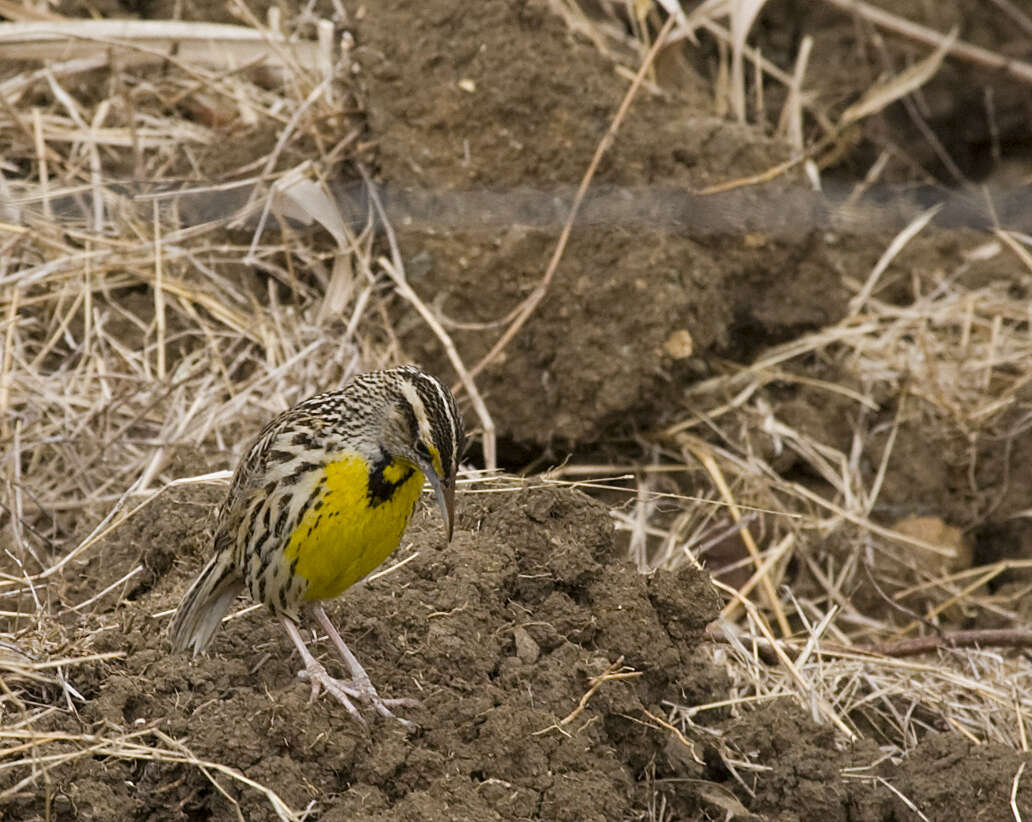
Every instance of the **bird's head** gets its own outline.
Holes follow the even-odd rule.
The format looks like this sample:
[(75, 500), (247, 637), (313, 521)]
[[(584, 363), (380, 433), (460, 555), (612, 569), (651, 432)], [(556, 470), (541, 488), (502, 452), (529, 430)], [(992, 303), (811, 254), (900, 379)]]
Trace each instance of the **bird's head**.
[(392, 456), (409, 461), (420, 469), (430, 483), (445, 520), (449, 541), (452, 535), (454, 523), (454, 504), (457, 467), (465, 448), (464, 426), (454, 398), (449, 388), (436, 378), (413, 366), (405, 366), (391, 371), (397, 380), (396, 401), (386, 422), (392, 444)]

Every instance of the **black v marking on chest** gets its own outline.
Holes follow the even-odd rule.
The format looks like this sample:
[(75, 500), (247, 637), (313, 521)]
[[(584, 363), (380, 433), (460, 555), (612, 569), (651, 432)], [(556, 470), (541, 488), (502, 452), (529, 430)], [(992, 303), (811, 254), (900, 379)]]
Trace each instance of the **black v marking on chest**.
[(375, 508), (391, 500), (394, 496), (398, 488), (408, 481), (413, 475), (414, 471), (412, 467), (407, 468), (397, 480), (392, 481), (387, 479), (384, 475), (385, 470), (395, 462), (385, 451), (381, 451), (379, 459), (374, 463), (369, 473), (367, 496), (371, 507)]

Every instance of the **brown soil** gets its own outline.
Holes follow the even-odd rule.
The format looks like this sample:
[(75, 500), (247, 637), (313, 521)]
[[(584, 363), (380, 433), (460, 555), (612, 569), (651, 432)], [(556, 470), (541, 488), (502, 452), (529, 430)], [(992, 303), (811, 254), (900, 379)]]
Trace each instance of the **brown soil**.
[[(729, 698), (727, 677), (698, 646), (721, 605), (706, 576), (689, 569), (638, 576), (620, 557), (605, 507), (578, 492), (551, 488), (462, 496), (456, 539), (445, 546), (438, 519), (422, 511), (407, 537), (419, 555), (394, 574), (348, 593), (331, 613), (384, 695), (418, 695), (423, 707), (404, 712), (420, 726), (413, 734), (377, 718), (363, 729), (326, 697), (308, 705), (308, 687), (295, 678), (298, 660), (277, 623), (259, 611), (225, 625), (207, 656), (192, 661), (169, 654), (161, 612), (172, 608), (207, 555), (210, 515), (220, 490), (170, 491), (94, 549), (66, 594), (84, 601), (142, 561), (145, 569), (121, 603), (82, 618), (93, 652), (122, 651), (126, 657), (76, 669), (71, 678), (86, 702), (46, 718), (53, 733), (149, 733), (145, 743), (170, 750), (157, 733), (179, 740), (199, 759), (227, 764), (320, 820), (503, 820), (722, 819), (738, 801), (737, 818), (891, 822), (924, 818), (1009, 819), (1011, 782), (1027, 756), (951, 733), (930, 733), (905, 757), (886, 758), (871, 740), (848, 746), (786, 699), (745, 714), (707, 711), (688, 747), (656, 722), (665, 700), (693, 706)], [(832, 235), (826, 211), (793, 173), (743, 193), (707, 198), (683, 192), (765, 171), (790, 156), (786, 145), (712, 116), (711, 83), (696, 66), (680, 65), (678, 95), (642, 92), (596, 178), (598, 185), (546, 297), (520, 334), (478, 379), (511, 455), (589, 448), (605, 435), (629, 435), (684, 413), (683, 388), (718, 367), (723, 355), (744, 361), (762, 348), (841, 317), (847, 302), (844, 277), (863, 282), (891, 235), (856, 227)], [(369, 149), (416, 288), (449, 317), (487, 324), (506, 316), (538, 283), (553, 249), (568, 202), (628, 85), (608, 60), (538, 3), (402, 1), (350, 6)], [(1015, 481), (1008, 468), (1032, 460), (1028, 439), (969, 440), (931, 430), (918, 419), (902, 426), (877, 513), (887, 521), (931, 511), (972, 532), (979, 561), (1032, 556), (1027, 480)], [(212, 771), (227, 799), (196, 766), (106, 754), (66, 763), (2, 811), (9, 819), (274, 820), (265, 796)], [(851, 430), (830, 400), (785, 387), (776, 396), (788, 421), (847, 452)], [(957, 255), (960, 233), (933, 229), (899, 258), (900, 274), (881, 297), (904, 301), (908, 285)], [(410, 358), (449, 374), (439, 343), (419, 324), (411, 323), (401, 342)], [(826, 93), (848, 98), (866, 83), (825, 47)], [(504, 326), (454, 332), (468, 365), (488, 351)], [(773, 55), (787, 24), (793, 10), (774, 3), (765, 22)], [(678, 331), (689, 330), (696, 357), (675, 361), (662, 344)], [(595, 677), (619, 660), (634, 677), (604, 681), (569, 723)], [(733, 774), (724, 752), (741, 751), (766, 768)], [(897, 410), (888, 400), (868, 426), (883, 437)], [(1025, 778), (1014, 803), (1032, 818), (1032, 776)], [(828, 16), (823, 36), (831, 42), (853, 23)], [(1009, 123), (1028, 99), (1004, 95), (1000, 106)], [(989, 261), (966, 272), (973, 280), (998, 276)], [(822, 379), (835, 365), (815, 362), (809, 376)], [(949, 13), (972, 19), (971, 4), (956, 2)], [(184, 12), (213, 20), (208, 10), (187, 2)], [(0, 790), (23, 775), (0, 771)], [(625, 192), (638, 198), (628, 225)], [(108, 5), (83, 3), (74, 9), (90, 14)], [(863, 174), (865, 154), (851, 155)], [(59, 701), (42, 687), (40, 701)]]
[[(685, 194), (710, 183), (761, 172), (788, 158), (784, 145), (714, 117), (700, 80), (673, 99), (642, 94), (595, 178), (597, 186), (545, 300), (499, 361), (483, 375), (481, 387), (491, 401), (502, 437), (545, 444), (591, 441), (610, 428), (644, 427), (679, 405), (678, 385), (700, 367), (673, 362), (662, 345), (676, 331), (689, 330), (696, 351), (745, 353), (801, 327), (816, 327), (842, 311), (844, 295), (822, 239), (813, 233), (819, 221), (809, 200), (792, 203), (793, 176), (749, 193), (703, 198)], [(505, 316), (537, 285), (557, 238), (563, 215), (552, 199), (569, 200), (628, 85), (591, 44), (575, 37), (544, 7), (485, 4), (401, 2), (367, 16), (357, 31), (364, 50), (370, 127), (377, 138), (379, 172), (399, 201), (396, 225), (405, 226), (416, 211), (416, 230), (401, 230), (402, 252), (425, 263), (417, 288), (439, 302), (447, 315), (487, 324)], [(434, 339), (416, 328), (405, 342), (414, 355), (443, 372), (449, 368)], [(501, 334), (498, 330), (456, 333), (456, 341), (472, 365)], [(475, 83), (474, 94), (458, 87), (462, 79)], [(423, 191), (433, 192), (432, 204), (419, 202)], [(499, 194), (515, 190), (516, 203)], [(399, 44), (399, 29), (413, 34)]]
[[(618, 559), (605, 507), (574, 490), (532, 488), (508, 493), (465, 494), (454, 542), (444, 544), (437, 515), (422, 510), (408, 534), (419, 555), (390, 576), (350, 592), (332, 613), (384, 696), (417, 695), (422, 705), (403, 712), (420, 726), (413, 733), (373, 715), (363, 728), (327, 697), (309, 704), (309, 686), (295, 678), (298, 660), (279, 624), (262, 610), (224, 625), (208, 655), (193, 660), (168, 654), (165, 617), (205, 558), (213, 492), (186, 488), (169, 493), (105, 541), (103, 579), (89, 574), (95, 588), (125, 562), (144, 561), (150, 576), (115, 610), (88, 620), (92, 651), (123, 651), (125, 659), (80, 668), (72, 682), (86, 699), (76, 714), (54, 713), (38, 730), (115, 735), (150, 728), (174, 738), (199, 760), (231, 764), (299, 810), (314, 802), (320, 820), (604, 820), (638, 818), (662, 800), (677, 819), (708, 818), (736, 794), (759, 819), (910, 820), (900, 793), (934, 819), (952, 810), (964, 818), (1004, 819), (1009, 786), (1023, 756), (1000, 746), (974, 747), (961, 736), (932, 735), (902, 761), (886, 760), (872, 741), (841, 749), (831, 729), (817, 726), (795, 705), (773, 703), (736, 721), (716, 711), (688, 746), (655, 723), (665, 699), (697, 705), (726, 695), (727, 679), (697, 648), (720, 603), (705, 574), (688, 569), (642, 576)], [(264, 796), (222, 776), (223, 796), (195, 766), (98, 755), (56, 769), (42, 794), (28, 793), (7, 807), (8, 819), (82, 819), (217, 820), (277, 818)], [(770, 769), (746, 773), (746, 795), (711, 742), (711, 733)], [(627, 678), (604, 681), (576, 713), (594, 678), (621, 659)], [(1032, 787), (1023, 787), (1018, 801), (1032, 809)], [(852, 766), (863, 779), (842, 776)]]
[[(153, 722), (202, 759), (232, 763), (299, 810), (315, 800), (324, 819), (445, 818), (504, 818), (607, 819), (644, 809), (650, 793), (639, 777), (645, 764), (663, 757), (668, 735), (651, 723), (644, 709), (661, 713), (660, 701), (682, 693), (708, 693), (721, 678), (694, 650), (720, 602), (703, 574), (689, 570), (644, 577), (618, 560), (605, 507), (574, 491), (538, 489), (513, 493), (464, 496), (455, 540), (445, 546), (438, 518), (420, 515), (408, 534), (420, 554), (392, 576), (351, 592), (335, 616), (383, 694), (418, 696), (423, 706), (404, 711), (420, 728), (412, 733), (373, 716), (365, 729), (329, 699), (307, 705), (310, 688), (295, 678), (298, 663), (280, 626), (263, 611), (230, 623), (219, 633), (209, 655), (195, 660), (169, 655), (160, 610), (173, 606), (206, 554), (205, 509), (211, 494), (194, 490), (171, 493), (101, 546), (107, 573), (117, 573), (122, 558), (145, 562), (151, 577), (96, 629), (93, 650), (126, 652), (125, 662), (98, 664), (74, 682), (87, 701), (77, 715), (52, 719), (49, 730), (79, 732), (85, 728), (132, 729)], [(19, 818), (42, 817), (46, 801), (60, 819), (233, 819), (233, 809), (196, 767), (85, 759), (62, 770), (47, 796), (28, 797), (9, 808)], [(635, 677), (604, 682), (576, 718), (563, 725), (595, 677), (620, 658)], [(275, 818), (262, 796), (228, 785), (247, 820)]]
[[(827, 234), (833, 197), (813, 197), (797, 172), (779, 176), (775, 182), (709, 197), (689, 194), (708, 185), (764, 172), (788, 158), (785, 145), (712, 115), (711, 83), (685, 70), (674, 95), (640, 94), (595, 177), (593, 188), (544, 303), (478, 383), (491, 402), (499, 434), (516, 442), (582, 446), (605, 432), (639, 430), (682, 410), (679, 386), (705, 372), (709, 358), (720, 354), (746, 361), (760, 349), (839, 318), (846, 307), (842, 276), (864, 279), (891, 234), (869, 235), (898, 229), (914, 204), (898, 201), (857, 221), (834, 222), (841, 234)], [(419, 261), (417, 288), (449, 316), (473, 323), (492, 323), (508, 315), (540, 281), (571, 197), (628, 86), (593, 45), (570, 34), (559, 19), (535, 4), (480, 3), (475, 10), (456, 0), (383, 4), (357, 26), (369, 124), (376, 141), (379, 176), (394, 196), (394, 219), (406, 258)], [(839, 51), (828, 44), (814, 70), (822, 95), (849, 102), (868, 81)], [(1029, 147), (1015, 121), (1028, 122), (1028, 96), (1010, 84), (999, 93), (1009, 126), (1001, 138)], [(419, 325), (404, 341), (413, 355), (444, 373), (450, 368), (435, 339)], [(454, 333), (469, 365), (483, 356), (502, 332), (498, 329)], [(959, 152), (989, 138), (955, 132), (947, 118), (966, 121), (955, 97), (953, 109), (941, 104), (937, 122)], [(792, 9), (774, 3), (764, 14), (776, 48), (786, 48), (785, 34), (796, 30)], [(910, 253), (901, 264), (931, 269), (957, 240), (939, 234), (930, 254)], [(689, 331), (697, 356), (688, 362), (672, 360), (662, 343), (681, 330)], [(852, 24), (847, 17), (824, 14), (821, 36), (830, 42)], [(941, 78), (930, 90), (939, 99), (956, 86)], [(954, 222), (985, 224), (985, 217), (957, 214)], [(902, 124), (887, 139), (910, 139)]]

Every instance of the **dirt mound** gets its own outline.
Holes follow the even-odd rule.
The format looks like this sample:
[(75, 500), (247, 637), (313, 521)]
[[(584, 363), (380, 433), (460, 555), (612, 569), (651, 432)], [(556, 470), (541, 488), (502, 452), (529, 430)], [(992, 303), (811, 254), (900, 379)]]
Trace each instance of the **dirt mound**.
[[(711, 116), (710, 91), (688, 73), (677, 95), (639, 94), (595, 180), (594, 190), (546, 297), (520, 333), (477, 382), (489, 398), (500, 436), (535, 443), (591, 441), (608, 427), (645, 426), (680, 400), (680, 384), (698, 376), (700, 361), (675, 360), (663, 344), (678, 332), (688, 332), (697, 354), (751, 351), (794, 330), (830, 321), (844, 307), (845, 291), (821, 241), (811, 235), (821, 220), (808, 202), (795, 202), (791, 175), (775, 185), (720, 197), (693, 197), (692, 192), (710, 183), (762, 172), (788, 158), (785, 144)], [(363, 102), (377, 143), (379, 177), (395, 192), (393, 217), (406, 258), (415, 262), (414, 288), (458, 322), (491, 324), (484, 330), (453, 330), (469, 366), (486, 353), (505, 327), (496, 324), (538, 285), (553, 251), (570, 199), (628, 86), (592, 43), (574, 36), (544, 4), (438, 2), (379, 4), (356, 23), (356, 34), (366, 90)], [(436, 339), (418, 326), (403, 340), (414, 357), (444, 374), (451, 369)]]
[[(14, 819), (193, 819), (277, 819), (270, 797), (232, 777), (236, 772), (266, 788), (298, 813), (308, 807), (320, 821), (484, 819), (605, 820), (636, 817), (662, 804), (677, 819), (744, 805), (764, 819), (908, 820), (904, 796), (927, 812), (969, 801), (972, 818), (989, 796), (995, 818), (1004, 818), (1004, 799), (1023, 756), (1001, 746), (973, 750), (960, 735), (932, 735), (903, 760), (887, 760), (872, 740), (842, 748), (830, 728), (816, 725), (796, 706), (778, 702), (735, 719), (716, 709), (686, 744), (659, 724), (664, 701), (697, 706), (726, 699), (729, 682), (697, 645), (720, 603), (705, 574), (688, 569), (642, 576), (617, 558), (605, 507), (569, 488), (544, 488), (464, 494), (455, 541), (444, 545), (438, 516), (420, 511), (407, 539), (419, 552), (398, 570), (345, 595), (331, 612), (384, 696), (417, 695), (422, 705), (404, 712), (420, 726), (414, 733), (372, 715), (365, 729), (325, 696), (310, 706), (308, 686), (295, 678), (299, 662), (280, 626), (261, 609), (231, 620), (217, 635), (209, 655), (194, 659), (170, 653), (165, 632), (167, 614), (207, 555), (212, 489), (174, 489), (113, 534), (96, 552), (113, 574), (133, 559), (144, 561), (148, 577), (116, 609), (90, 617), (83, 629), (93, 633), (91, 650), (125, 652), (125, 658), (78, 668), (72, 681), (86, 702), (36, 721), (36, 728), (54, 735), (46, 754), (68, 759), (52, 770), (43, 792), (25, 791), (6, 808)], [(11, 788), (16, 771), (0, 772), (0, 790)], [(1032, 787), (1023, 787), (1018, 802), (1032, 808)], [(746, 760), (760, 767), (736, 774)]]
[[(112, 537), (102, 555), (189, 556), (189, 561), (165, 566), (157, 586), (104, 619), (115, 624), (95, 636), (95, 651), (126, 651), (125, 661), (97, 665), (74, 683), (87, 699), (78, 716), (54, 720), (53, 730), (81, 733), (103, 728), (108, 735), (152, 726), (185, 744), (199, 759), (229, 763), (276, 792), (296, 810), (316, 801), (324, 819), (449, 818), (449, 808), (462, 808), (463, 818), (605, 819), (628, 816), (646, 806), (649, 791), (639, 782), (643, 765), (660, 755), (668, 739), (644, 713), (692, 688), (700, 670), (695, 648), (719, 601), (704, 575), (692, 571), (643, 577), (614, 556), (612, 528), (604, 507), (575, 491), (548, 489), (464, 496), (455, 540), (445, 546), (437, 517), (421, 514), (408, 535), (420, 554), (398, 571), (344, 597), (334, 616), (383, 695), (416, 695), (423, 706), (404, 712), (421, 727), (413, 734), (372, 716), (367, 731), (326, 697), (308, 706), (309, 687), (295, 678), (298, 662), (280, 626), (262, 610), (229, 622), (217, 636), (209, 655), (195, 660), (169, 653), (164, 619), (151, 616), (175, 604), (206, 551), (204, 517), (195, 517), (192, 533), (184, 533), (176, 509), (195, 509), (198, 491), (175, 491), (163, 504), (139, 513), (139, 524)], [(234, 810), (198, 769), (178, 764), (107, 759), (103, 767), (88, 758), (55, 772), (52, 787), (69, 801), (80, 819), (140, 816), (152, 819), (232, 818)], [(275, 818), (261, 794), (226, 783), (248, 820)], [(623, 657), (622, 672), (636, 674), (602, 682), (580, 713), (563, 725), (597, 677)], [(19, 804), (22, 819), (43, 811), (42, 796)]]

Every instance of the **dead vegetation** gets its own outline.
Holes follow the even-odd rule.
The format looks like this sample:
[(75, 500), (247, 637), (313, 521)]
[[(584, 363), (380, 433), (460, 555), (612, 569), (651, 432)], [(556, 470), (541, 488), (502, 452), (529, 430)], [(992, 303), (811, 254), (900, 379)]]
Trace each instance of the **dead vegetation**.
[[(119, 655), (94, 653), (80, 617), (110, 612), (146, 571), (140, 563), (85, 594), (68, 580), (97, 544), (168, 488), (224, 479), (241, 435), (294, 401), (365, 368), (404, 359), (397, 325), (426, 321), (445, 348), (461, 382), (488, 468), (494, 468), (493, 422), (475, 380), (503, 351), (547, 293), (578, 210), (575, 202), (540, 286), (495, 329), (496, 341), (486, 358), (466, 364), (439, 313), (410, 286), (386, 215), (373, 196), (358, 216), (343, 214), (331, 183), (343, 162), (362, 170), (371, 159), (350, 80), (357, 72), (346, 16), (259, 21), (240, 7), (243, 25), (234, 30), (150, 23), (97, 31), (73, 22), (79, 53), (67, 52), (68, 28), (10, 23), (0, 33), (0, 55), (23, 61), (0, 82), (0, 124), (7, 146), (0, 178), (0, 363), (0, 439), (3, 449), (0, 670), (1, 770), (12, 772), (0, 799), (30, 792), (66, 761), (96, 755), (187, 763), (202, 770), (219, 790), (224, 777), (263, 792), (282, 820), (304, 815), (228, 763), (203, 761), (158, 728), (67, 736), (46, 730), (51, 713), (77, 710), (76, 670)], [(704, 720), (711, 709), (750, 712), (774, 700), (793, 700), (845, 739), (874, 738), (891, 757), (905, 753), (932, 729), (1027, 752), (1032, 703), (1025, 655), (1007, 646), (1027, 646), (1019, 605), (1028, 588), (991, 584), (1030, 561), (998, 558), (979, 565), (962, 543), (892, 527), (905, 518), (879, 512), (899, 439), (910, 425), (936, 431), (944, 445), (969, 459), (970, 495), (979, 497), (983, 465), (982, 442), (1012, 442), (1028, 432), (1032, 349), (1027, 292), (1032, 283), (1032, 240), (1003, 226), (958, 243), (952, 260), (932, 272), (898, 263), (935, 218), (935, 208), (913, 215), (863, 279), (843, 283), (854, 294), (845, 317), (764, 351), (750, 363), (717, 362), (712, 376), (688, 387), (684, 406), (662, 428), (640, 435), (650, 461), (572, 462), (535, 479), (604, 494), (641, 570), (703, 562), (728, 600), (706, 652), (727, 671), (732, 690), (709, 704), (666, 703), (655, 727), (715, 744)], [(579, 193), (643, 89), (655, 82), (653, 61), (664, 46), (716, 38), (716, 110), (743, 122), (772, 121), (795, 154), (766, 174), (712, 188), (746, 187), (801, 165), (816, 184), (828, 155), (849, 127), (918, 89), (949, 59), (1001, 61), (943, 31), (931, 41), (897, 19), (896, 33), (929, 46), (922, 60), (879, 81), (851, 107), (832, 113), (808, 95), (807, 48), (793, 66), (774, 66), (748, 45), (751, 25), (764, 3), (705, 3), (688, 15), (669, 2), (662, 28), (658, 9), (637, 3), (641, 17), (591, 19), (574, 3), (556, 2), (556, 12), (617, 60), (631, 82)], [(840, 439), (785, 415), (777, 400), (787, 389), (836, 415), (849, 431)], [(949, 640), (960, 625), (1010, 630), (980, 648)], [(974, 528), (993, 511), (994, 501), (980, 498), (960, 524), (949, 509), (930, 518)], [(259, 142), (265, 136), (263, 154), (237, 157), (209, 180), (210, 157)], [(510, 478), (470, 471), (467, 486), (506, 494)], [(894, 656), (892, 642), (936, 636), (921, 658)], [(778, 84), (785, 106), (778, 117), (765, 118), (764, 88)], [(886, 166), (881, 157), (848, 200), (855, 207)], [(726, 763), (748, 766), (748, 753), (719, 742)], [(1029, 65), (1013, 59), (1003, 64), (1015, 81), (1028, 82)], [(201, 451), (214, 474), (181, 473)], [(168, 44), (189, 35), (204, 45), (170, 54)], [(990, 263), (1006, 277), (970, 276)], [(14, 38), (31, 39), (32, 51), (13, 51)], [(885, 27), (892, 22), (861, 10), (863, 20)], [(386, 248), (376, 241), (378, 224), (393, 238)]]

